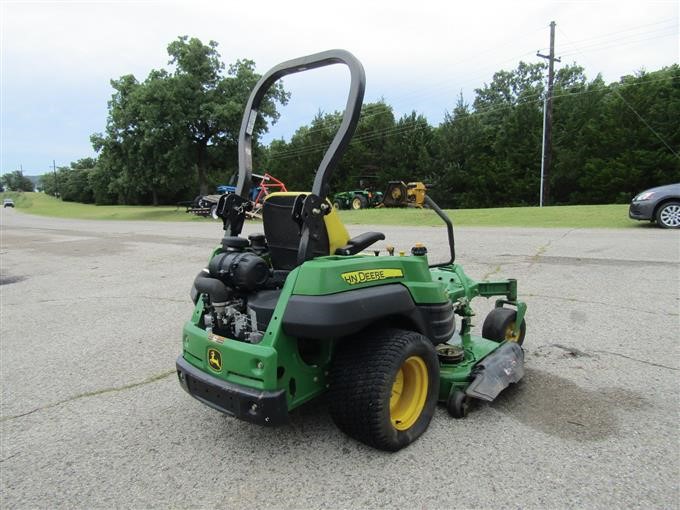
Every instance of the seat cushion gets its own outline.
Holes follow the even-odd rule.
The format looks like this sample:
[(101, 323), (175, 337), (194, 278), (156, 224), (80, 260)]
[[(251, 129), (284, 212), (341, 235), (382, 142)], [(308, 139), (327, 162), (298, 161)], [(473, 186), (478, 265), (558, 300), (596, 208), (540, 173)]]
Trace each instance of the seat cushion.
[[(265, 200), (263, 208), (263, 225), (274, 269), (285, 270), (293, 270), (297, 265), (297, 256), (300, 240), (300, 230), (298, 225), (292, 218), (292, 209), (297, 196), (307, 193), (293, 192), (271, 193)], [(349, 238), (347, 231), (334, 210), (324, 217), (324, 224), (326, 228), (322, 230), (320, 239), (314, 242), (312, 253), (314, 257), (328, 255), (335, 252), (338, 247), (344, 246)]]

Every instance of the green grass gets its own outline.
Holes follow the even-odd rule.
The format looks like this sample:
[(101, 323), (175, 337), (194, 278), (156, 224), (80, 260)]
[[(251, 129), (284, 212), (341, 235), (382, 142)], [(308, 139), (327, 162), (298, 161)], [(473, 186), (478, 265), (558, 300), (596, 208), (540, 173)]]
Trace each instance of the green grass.
[(167, 206), (100, 206), (62, 201), (42, 193), (27, 193), (9, 192), (0, 194), (2, 198), (12, 198), (15, 202), (17, 209), (27, 213), (44, 216), (67, 218), (101, 220), (130, 220), (165, 221), (213, 221), (185, 213), (185, 207)]
[[(649, 225), (649, 222), (638, 222), (628, 219), (627, 205), (615, 205), (535, 207), (453, 210), (446, 211), (453, 220), (455, 226), (494, 226), (584, 228), (623, 228)], [(204, 221), (214, 221), (185, 213), (185, 207), (165, 206), (101, 206), (64, 202), (40, 193), (10, 193), (1, 193), (1, 198), (13, 198), (18, 209), (31, 214), (56, 217), (102, 220)], [(341, 211), (341, 218), (345, 224), (405, 225), (416, 226), (438, 226), (442, 223), (432, 210), (381, 208), (356, 211)]]
[[(505, 208), (445, 210), (456, 226), (547, 227), (574, 228), (619, 228), (634, 227), (648, 222), (639, 222), (628, 219), (628, 205), (624, 204), (605, 205), (532, 207), (515, 207)], [(441, 221), (433, 211), (425, 209), (392, 209), (380, 208), (357, 211), (341, 211), (341, 218), (345, 224), (360, 224), (429, 226), (440, 225)]]

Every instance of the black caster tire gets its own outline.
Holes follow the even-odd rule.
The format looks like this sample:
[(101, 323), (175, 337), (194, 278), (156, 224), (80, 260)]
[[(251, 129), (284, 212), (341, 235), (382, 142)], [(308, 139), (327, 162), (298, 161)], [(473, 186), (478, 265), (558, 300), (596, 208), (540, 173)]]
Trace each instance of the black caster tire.
[(487, 316), (484, 321), (482, 331), (482, 336), (486, 339), (498, 342), (515, 342), (522, 346), (526, 332), (526, 323), (524, 319), (521, 324), (517, 336), (513, 332), (517, 314), (515, 310), (499, 307), (493, 309)]
[(454, 390), (448, 397), (446, 406), (449, 413), (453, 418), (460, 419), (465, 418), (469, 412), (470, 398), (463, 392), (459, 390)]

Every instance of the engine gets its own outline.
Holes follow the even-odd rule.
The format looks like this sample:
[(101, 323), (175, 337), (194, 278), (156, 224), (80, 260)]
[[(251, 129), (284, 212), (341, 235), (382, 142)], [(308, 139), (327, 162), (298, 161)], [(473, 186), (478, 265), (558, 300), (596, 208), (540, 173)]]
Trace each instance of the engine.
[(222, 242), (222, 250), (213, 257), (206, 268), (196, 277), (192, 291), (192, 298), (195, 302), (203, 295), (204, 308), (203, 321), (206, 331), (222, 336), (251, 343), (259, 343), (265, 334), (259, 328), (256, 311), (248, 306), (248, 295), (263, 289), (274, 289), (280, 287), (282, 283), (266, 260), (268, 253), (263, 234), (255, 234), (246, 239), (238, 237), (225, 237)]
[(252, 292), (265, 285), (270, 276), (269, 267), (265, 261), (259, 256), (252, 252), (232, 252), (216, 254), (211, 260), (208, 267), (209, 273), (212, 278), (218, 279), (228, 286), (236, 290), (246, 292)]

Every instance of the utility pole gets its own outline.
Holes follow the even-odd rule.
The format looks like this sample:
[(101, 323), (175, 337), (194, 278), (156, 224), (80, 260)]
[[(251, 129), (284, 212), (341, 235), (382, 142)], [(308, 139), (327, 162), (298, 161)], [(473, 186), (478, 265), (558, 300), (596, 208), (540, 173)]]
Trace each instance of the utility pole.
[(56, 163), (54, 159), (53, 160), (53, 171), (55, 182), (55, 187), (56, 191), (55, 192), (55, 196), (58, 198), (60, 196), (59, 191), (58, 179), (56, 171)]
[(544, 104), (543, 135), (541, 174), (541, 184), (539, 204), (541, 207), (549, 202), (550, 188), (549, 180), (551, 163), (552, 123), (552, 107), (554, 76), (554, 62), (561, 62), (561, 58), (556, 58), (554, 48), (556, 23), (551, 20), (550, 27), (550, 48), (549, 55), (544, 55), (537, 51), (537, 56), (549, 60), (548, 83), (548, 89)]

